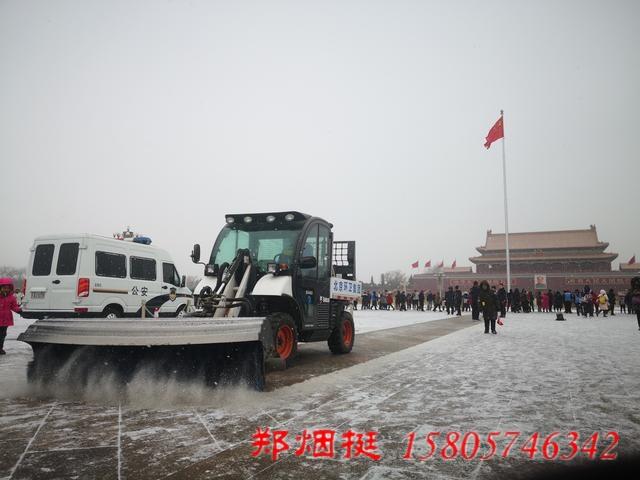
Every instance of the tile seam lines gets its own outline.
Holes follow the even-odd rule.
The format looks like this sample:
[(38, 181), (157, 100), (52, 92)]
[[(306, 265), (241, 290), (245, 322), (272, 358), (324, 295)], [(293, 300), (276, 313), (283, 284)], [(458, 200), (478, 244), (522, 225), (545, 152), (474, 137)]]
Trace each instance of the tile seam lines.
[[(416, 381), (400, 389), (388, 396), (379, 400), (375, 405), (376, 406), (385, 402), (390, 398), (407, 389), (419, 383), (419, 381)], [(284, 459), (285, 457), (274, 462), (268, 466), (257, 472), (251, 475), (248, 479), (251, 479), (271, 468)], [(349, 422), (351, 422), (360, 417), (362, 417), (363, 413), (351, 419), (346, 420), (339, 424), (335, 426), (333, 430), (337, 430), (344, 425)]]
[[(345, 398), (349, 395), (354, 393), (352, 389), (351, 391), (337, 397), (329, 402), (323, 403), (312, 409), (307, 411), (303, 414), (293, 417), (280, 423), (282, 427), (290, 422), (307, 415), (310, 413), (337, 401)], [(172, 476), (176, 475), (186, 469), (210, 459), (220, 454), (237, 447), (237, 446), (251, 442), (248, 440), (242, 440), (206, 458), (188, 466), (180, 470), (167, 475), (162, 478), (169, 478)], [(385, 378), (382, 378), (370, 383), (359, 389), (356, 391), (364, 391), (372, 386), (382, 382)], [(403, 372), (411, 370), (411, 365), (401, 370)]]
[[(477, 477), (479, 473), (479, 471), (483, 464), (482, 462), (479, 462), (475, 469), (474, 470), (471, 475), (471, 480), (476, 480)], [(500, 429), (503, 419), (505, 415), (503, 410), (503, 412), (501, 415), (500, 419), (496, 428), (496, 431), (500, 431)], [(505, 410), (509, 408), (512, 402), (514, 396), (513, 389), (510, 395), (509, 401)]]
[(103, 446), (81, 447), (60, 448), (56, 448), (44, 450), (31, 450), (29, 454), (41, 453), (64, 452), (81, 451), (88, 450), (111, 449), (116, 449), (119, 447), (116, 445), (105, 445)]
[(34, 434), (29, 441), (25, 449), (14, 466), (10, 472), (9, 476), (7, 478), (10, 480), (13, 476), (19, 467), (24, 458), (28, 452), (32, 444), (40, 431), (46, 422), (51, 413), (54, 409), (58, 403), (54, 403), (50, 408), (47, 413), (42, 420), (36, 430)]
[(219, 443), (217, 439), (212, 433), (202, 417), (199, 412), (195, 411), (194, 412), (195, 414), (211, 438), (215, 443), (216, 447), (220, 450), (222, 450)]
[(121, 462), (122, 456), (121, 446), (122, 430), (122, 412), (121, 405), (119, 402), (118, 409), (118, 426), (117, 449), (117, 476), (118, 480), (121, 480), (121, 470), (122, 460)]

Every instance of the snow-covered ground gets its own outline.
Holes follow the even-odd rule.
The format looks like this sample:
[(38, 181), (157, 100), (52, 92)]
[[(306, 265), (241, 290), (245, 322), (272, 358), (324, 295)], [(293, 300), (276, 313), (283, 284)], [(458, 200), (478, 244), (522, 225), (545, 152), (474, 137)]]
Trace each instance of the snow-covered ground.
[[(235, 390), (210, 392), (186, 385), (140, 385), (124, 404), (100, 393), (81, 399), (36, 398), (15, 388), (29, 352), (9, 341), (9, 355), (0, 359), (0, 392), (8, 392), (0, 402), (0, 475), (24, 478), (44, 475), (56, 477), (83, 476), (146, 478), (299, 478), (302, 474), (309, 478), (515, 478), (548, 464), (538, 452), (535, 460), (528, 459), (520, 449), (526, 439), (538, 431), (543, 438), (552, 432), (561, 432), (557, 439), (562, 454), (569, 451), (568, 432), (578, 432), (581, 444), (596, 431), (603, 437), (598, 444), (598, 456), (612, 440), (603, 436), (613, 430), (621, 436), (615, 452), (622, 456), (640, 453), (640, 415), (637, 410), (640, 398), (640, 334), (634, 315), (582, 319), (570, 314), (565, 322), (555, 321), (555, 314), (510, 314), (496, 335), (485, 335), (480, 321), (471, 326), (412, 348), (267, 393)], [(521, 437), (506, 458), (500, 458), (509, 438), (497, 436), (498, 455), (489, 461), (433, 458), (421, 462), (417, 457), (427, 452), (424, 436), (431, 431), (477, 432), (484, 443), (477, 455), (488, 452), (485, 440), (489, 432), (521, 431)], [(319, 428), (335, 430), (337, 438), (335, 459), (319, 459), (294, 455), (295, 436)], [(252, 435), (259, 426), (288, 431), (292, 449), (274, 462), (269, 456), (252, 457)], [(350, 429), (356, 432), (378, 432), (379, 462), (361, 457), (349, 460), (342, 458), (341, 435)], [(429, 321), (431, 313), (357, 311), (354, 318), (363, 330), (370, 321), (385, 326), (421, 315)], [(408, 433), (416, 432), (414, 454), (405, 460)], [(575, 457), (582, 463), (590, 463), (583, 451)]]
[(448, 316), (445, 312), (422, 312), (413, 310), (404, 312), (388, 310), (359, 310), (354, 312), (354, 320), (356, 333), (362, 333), (399, 327), (452, 317), (452, 315)]

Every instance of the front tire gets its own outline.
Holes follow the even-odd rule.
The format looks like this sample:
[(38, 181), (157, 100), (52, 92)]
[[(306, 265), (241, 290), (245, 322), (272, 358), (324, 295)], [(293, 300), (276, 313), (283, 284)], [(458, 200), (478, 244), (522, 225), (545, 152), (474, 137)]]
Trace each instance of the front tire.
[(297, 352), (297, 347), (298, 333), (295, 323), (290, 315), (282, 313), (278, 313), (271, 316), (274, 335), (274, 341), (275, 357), (281, 359), (287, 367), (290, 362), (295, 356)]
[(330, 351), (334, 354), (343, 354), (350, 353), (353, 347), (355, 338), (355, 329), (353, 319), (351, 314), (345, 311), (344, 311), (341, 316), (339, 324), (333, 330), (328, 340), (328, 344)]

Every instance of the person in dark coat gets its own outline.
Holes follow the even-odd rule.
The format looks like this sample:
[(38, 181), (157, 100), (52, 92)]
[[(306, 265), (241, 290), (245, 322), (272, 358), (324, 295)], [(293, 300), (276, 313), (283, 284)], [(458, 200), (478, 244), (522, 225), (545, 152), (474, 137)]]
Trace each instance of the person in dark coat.
[(586, 317), (589, 315), (589, 317), (593, 317), (594, 311), (594, 307), (592, 295), (589, 286), (585, 286), (584, 289), (582, 305), (583, 316)]
[(562, 311), (563, 305), (563, 297), (561, 293), (557, 290), (555, 293), (554, 298), (554, 309), (557, 313), (558, 312)]
[(454, 303), (456, 311), (456, 316), (461, 316), (462, 297), (462, 293), (458, 285), (455, 286), (454, 295)]
[(454, 294), (453, 287), (450, 286), (445, 294), (445, 296), (446, 310), (448, 315), (454, 313)]
[(607, 295), (609, 300), (609, 311), (612, 317), (615, 315), (615, 309), (616, 295), (613, 289), (614, 288), (609, 289), (609, 290)]
[(505, 319), (506, 315), (507, 301), (507, 295), (506, 291), (502, 282), (499, 284), (499, 288), (497, 292), (498, 299), (500, 307), (500, 317)]
[(399, 303), (400, 307), (399, 310), (402, 311), (406, 311), (407, 309), (406, 303), (407, 297), (404, 291), (401, 291), (399, 295)]
[(500, 309), (497, 294), (493, 291), (492, 291), (487, 281), (483, 280), (480, 284), (479, 289), (480, 290), (479, 297), (479, 303), (483, 316), (485, 327), (484, 334), (489, 333), (489, 327), (491, 327), (491, 333), (497, 334), (496, 327), (497, 312)]
[(418, 308), (420, 311), (424, 311), (424, 309), (425, 295), (424, 290), (420, 290), (419, 294), (418, 295)]
[(512, 312), (517, 313), (519, 313), (521, 308), (521, 303), (520, 292), (518, 288), (515, 288), (513, 292), (512, 302)]
[(472, 320), (479, 320), (479, 289), (478, 282), (474, 281), (471, 289), (470, 290), (471, 302)]
[(528, 293), (526, 289), (522, 289), (521, 294), (521, 305), (523, 313), (530, 313), (530, 305), (528, 299)]
[(631, 298), (630, 309), (627, 313), (632, 313), (632, 311), (635, 311), (637, 318), (638, 326), (640, 331), (640, 277), (633, 277), (631, 280), (631, 287), (629, 293)]

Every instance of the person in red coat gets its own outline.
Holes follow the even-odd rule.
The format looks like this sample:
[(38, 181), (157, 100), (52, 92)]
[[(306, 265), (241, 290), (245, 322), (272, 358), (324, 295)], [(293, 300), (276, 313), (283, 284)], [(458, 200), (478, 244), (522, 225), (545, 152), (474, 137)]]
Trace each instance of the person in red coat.
[(3, 348), (8, 327), (14, 325), (12, 312), (20, 313), (21, 309), (13, 292), (13, 282), (11, 278), (3, 277), (5, 278), (0, 278), (0, 355), (6, 354)]
[(549, 296), (547, 292), (543, 292), (541, 296), (542, 311), (545, 312), (549, 312), (550, 310), (550, 301)]

